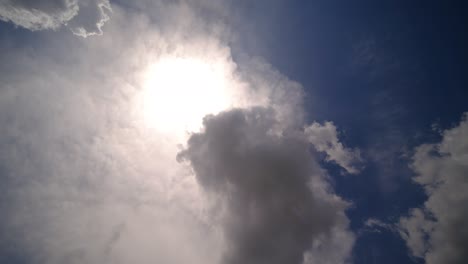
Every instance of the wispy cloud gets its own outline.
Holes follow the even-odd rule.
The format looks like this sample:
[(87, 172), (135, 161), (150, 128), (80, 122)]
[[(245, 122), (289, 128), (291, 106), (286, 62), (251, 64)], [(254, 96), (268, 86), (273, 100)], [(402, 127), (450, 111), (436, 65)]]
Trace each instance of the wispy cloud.
[(8, 0), (0, 2), (0, 19), (7, 22), (10, 22), (16, 25), (33, 31), (51, 29), (56, 30), (63, 26), (68, 27), (76, 35), (83, 37), (87, 37), (93, 35), (102, 35), (102, 26), (110, 19), (108, 13), (111, 12), (111, 6), (109, 0), (59, 0), (55, 1), (41, 0), (23, 0), (17, 1)]
[(328, 161), (333, 161), (346, 170), (348, 173), (355, 174), (359, 173), (363, 161), (361, 157), (358, 149), (353, 149), (345, 148), (341, 142), (339, 142), (337, 130), (332, 122), (326, 122), (322, 125), (316, 122), (305, 128), (305, 133), (308, 138), (308, 141), (315, 147), (317, 151), (326, 153)]

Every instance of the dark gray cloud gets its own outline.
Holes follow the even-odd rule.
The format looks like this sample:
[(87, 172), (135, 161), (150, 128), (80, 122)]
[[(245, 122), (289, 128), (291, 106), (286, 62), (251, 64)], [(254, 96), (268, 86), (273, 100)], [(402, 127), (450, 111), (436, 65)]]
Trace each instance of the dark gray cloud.
[(57, 29), (63, 26), (67, 26), (76, 35), (84, 37), (92, 35), (101, 35), (104, 23), (109, 20), (108, 12), (110, 12), (111, 8), (109, 0), (14, 0), (2, 0), (0, 3), (0, 19), (4, 21), (10, 22), (16, 25), (33, 31), (49, 29)]
[(399, 223), (401, 235), (405, 240), (413, 255), (424, 258), (428, 264), (455, 264), (468, 263), (468, 176), (468, 116), (466, 113), (458, 126), (443, 132), (443, 140), (438, 144), (425, 144), (418, 147), (413, 158), (412, 168), (417, 174), (414, 181), (423, 186), (428, 196), (423, 208), (413, 209), (408, 217), (401, 218)]
[[(204, 118), (204, 132), (194, 134), (190, 137), (187, 148), (179, 154), (179, 159), (189, 161), (196, 175), (198, 181), (209, 194), (220, 199), (222, 225), (228, 244), (223, 263), (234, 264), (246, 263), (261, 264), (314, 262), (311, 257), (308, 261), (306, 255), (316, 242), (325, 240), (332, 235), (334, 229), (340, 229), (344, 237), (352, 241), (351, 235), (346, 233), (347, 219), (343, 214), (347, 204), (328, 190), (324, 173), (309, 152), (309, 145), (305, 134), (278, 130), (280, 126), (273, 110), (264, 108), (254, 108), (249, 110), (233, 110)], [(339, 249), (320, 245), (328, 253), (322, 255), (342, 255)], [(344, 263), (344, 258), (336, 262), (330, 261), (324, 256), (321, 263)], [(343, 245), (348, 242), (344, 238)]]

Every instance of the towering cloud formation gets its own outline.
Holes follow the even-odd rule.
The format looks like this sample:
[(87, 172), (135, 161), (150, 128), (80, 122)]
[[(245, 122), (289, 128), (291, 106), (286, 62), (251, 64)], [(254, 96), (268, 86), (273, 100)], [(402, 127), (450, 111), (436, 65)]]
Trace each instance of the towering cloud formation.
[(108, 12), (111, 10), (109, 0), (55, 0), (51, 1), (47, 0), (2, 0), (0, 3), (0, 19), (4, 21), (11, 22), (18, 26), (34, 31), (38, 30), (53, 29), (57, 29), (64, 25), (70, 28), (73, 33), (80, 36), (85, 37), (92, 35), (101, 35), (104, 23), (109, 20)]
[(400, 219), (401, 234), (414, 255), (425, 259), (428, 264), (455, 264), (468, 263), (468, 173), (468, 114), (465, 114), (459, 126), (455, 127), (444, 132), (442, 141), (438, 144), (425, 144), (417, 148), (412, 166), (417, 175), (414, 180), (419, 184), (423, 186), (429, 198), (425, 203), (423, 208), (413, 209), (408, 217), (404, 217)]
[[(234, 110), (204, 118), (204, 132), (193, 134), (189, 140), (187, 149), (179, 154), (180, 159), (189, 161), (195, 172), (198, 181), (207, 192), (220, 200), (223, 209), (221, 216), (223, 228), (228, 244), (224, 263), (230, 264), (253, 263), (251, 264), (302, 263), (305, 259), (308, 251), (319, 245), (320, 249), (315, 254), (322, 254), (321, 263), (343, 263), (344, 259), (349, 252), (353, 237), (347, 230), (348, 221), (344, 213), (347, 203), (329, 192), (324, 173), (309, 152), (308, 137), (299, 131), (281, 131), (273, 110), (264, 108), (255, 108), (248, 110)], [(330, 242), (335, 230), (339, 230), (345, 245), (344, 252), (327, 246), (325, 240)], [(329, 260), (334, 257), (339, 258), (337, 262)]]
[[(302, 88), (261, 60), (248, 58), (243, 61), (233, 61), (230, 50), (223, 37), (229, 30), (222, 25), (207, 22), (204, 9), (194, 7), (199, 1), (145, 1), (137, 1), (145, 8), (129, 10), (117, 4), (113, 6), (113, 16), (106, 26), (106, 34), (98, 38), (78, 39), (67, 32), (31, 36), (34, 41), (16, 45), (20, 34), (2, 35), (0, 59), (9, 63), (0, 64), (0, 247), (0, 263), (85, 263), (89, 264), (124, 263), (174, 263), (219, 264), (222, 257), (228, 263), (300, 262), (341, 264), (348, 258), (354, 239), (348, 228), (348, 218), (343, 214), (348, 205), (334, 194), (327, 182), (327, 176), (307, 150), (313, 146), (303, 131)], [(176, 162), (177, 144), (184, 144), (187, 140), (174, 137), (179, 131), (161, 132), (146, 123), (138, 100), (144, 89), (148, 69), (162, 57), (197, 58), (222, 69), (226, 89), (233, 91), (232, 106), (245, 108), (206, 118), (205, 131), (194, 135), (182, 157), (190, 161), (197, 173), (196, 178), (187, 165)], [(169, 119), (181, 116), (162, 109)], [(212, 210), (211, 203), (215, 200), (222, 210)], [(171, 83), (167, 83), (162, 89), (171, 89)], [(253, 106), (265, 107), (248, 110)]]

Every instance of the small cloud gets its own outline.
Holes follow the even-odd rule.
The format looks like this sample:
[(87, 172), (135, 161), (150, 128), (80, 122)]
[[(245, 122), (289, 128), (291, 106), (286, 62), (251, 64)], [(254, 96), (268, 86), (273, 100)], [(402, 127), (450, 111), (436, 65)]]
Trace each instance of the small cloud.
[(339, 142), (336, 128), (332, 122), (325, 122), (323, 126), (315, 121), (313, 124), (305, 128), (304, 132), (310, 143), (314, 146), (317, 151), (326, 153), (326, 160), (334, 162), (351, 174), (356, 174), (360, 172), (359, 164), (361, 164), (363, 160), (362, 160), (359, 149), (353, 149), (345, 148), (341, 142)]
[(97, 0), (88, 2), (88, 4), (80, 6), (80, 12), (75, 18), (71, 20), (68, 26), (73, 33), (74, 34), (85, 38), (89, 36), (96, 35), (102, 35), (103, 33), (102, 28), (106, 22), (111, 18), (108, 13), (112, 11), (109, 0)]
[(380, 233), (383, 231), (385, 231), (398, 232), (398, 231), (395, 225), (391, 223), (387, 223), (375, 218), (370, 218), (364, 223), (364, 227), (363, 231), (366, 232)]

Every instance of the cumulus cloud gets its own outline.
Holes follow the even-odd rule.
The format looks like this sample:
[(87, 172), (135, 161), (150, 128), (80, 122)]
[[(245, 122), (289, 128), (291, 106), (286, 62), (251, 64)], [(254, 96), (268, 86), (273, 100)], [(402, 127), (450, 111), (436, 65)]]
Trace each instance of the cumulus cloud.
[[(141, 90), (142, 80), (146, 67), (175, 47), (179, 53), (194, 56), (200, 53), (207, 53), (228, 66), (231, 62), (224, 46), (204, 32), (203, 38), (192, 38), (186, 43), (169, 34), (163, 35), (145, 15), (129, 14), (118, 7), (114, 10), (116, 17), (109, 25), (109, 35), (85, 41), (79, 41), (71, 34), (55, 34), (49, 39), (42, 39), (41, 45), (33, 47), (34, 52), (20, 46), (9, 47), (8, 41), (0, 41), (1, 60), (11, 62), (0, 66), (0, 181), (0, 250), (0, 262), (10, 263), (13, 258), (29, 263), (215, 263), (222, 244), (203, 210), (203, 198), (198, 195), (197, 186), (192, 176), (179, 166), (175, 159), (178, 141), (169, 135), (164, 135), (143, 125), (135, 98)], [(187, 19), (195, 18), (192, 13), (181, 16), (174, 11), (175, 16)]]
[(428, 264), (451, 264), (468, 262), (468, 209), (467, 205), (468, 201), (468, 114), (465, 114), (457, 127), (443, 131), (441, 143), (435, 144), (425, 144), (418, 147), (413, 157), (412, 169), (418, 174), (413, 180), (424, 188), (429, 198), (422, 208), (412, 209), (408, 217), (402, 217), (399, 224), (401, 233), (413, 255), (424, 258)]
[[(17, 36), (2, 36), (7, 41), (0, 41), (0, 59), (9, 63), (0, 65), (0, 200), (0, 262), (10, 263), (12, 258), (27, 263), (173, 263), (216, 264), (223, 258), (232, 262), (246, 257), (248, 252), (238, 242), (251, 236), (241, 229), (242, 220), (233, 212), (248, 213), (244, 209), (231, 207), (240, 203), (240, 196), (227, 203), (219, 192), (224, 187), (208, 188), (187, 166), (177, 162), (178, 144), (184, 144), (186, 140), (154, 130), (144, 122), (137, 98), (142, 92), (147, 69), (162, 57), (174, 56), (203, 59), (221, 68), (228, 88), (236, 92), (232, 106), (242, 108), (257, 106), (264, 110), (237, 110), (231, 113), (248, 119), (242, 126), (248, 131), (232, 139), (259, 138), (259, 150), (247, 146), (245, 152), (251, 154), (254, 170), (270, 170), (263, 166), (277, 160), (282, 163), (273, 168), (291, 171), (292, 182), (286, 182), (283, 189), (279, 184), (288, 179), (282, 174), (274, 179), (263, 190), (259, 184), (268, 180), (266, 173), (252, 179), (256, 190), (260, 189), (258, 205), (269, 205), (249, 217), (248, 227), (255, 231), (256, 241), (266, 241), (259, 236), (268, 235), (263, 229), (256, 229), (256, 216), (278, 215), (278, 211), (290, 205), (295, 206), (287, 215), (278, 217), (280, 235), (270, 234), (288, 247), (282, 258), (302, 259), (306, 262), (343, 263), (349, 255), (354, 239), (344, 212), (348, 205), (334, 194), (326, 180), (327, 176), (307, 150), (308, 142), (302, 131), (302, 88), (260, 59), (247, 59), (241, 62), (234, 61), (224, 38), (229, 30), (215, 23), (208, 23), (191, 1), (187, 4), (164, 1), (139, 1), (145, 8), (128, 10), (115, 3), (111, 20), (106, 23), (106, 34), (99, 38), (79, 39), (63, 31), (45, 38), (35, 33), (33, 41), (16, 46)], [(212, 115), (213, 124), (224, 118), (233, 126), (237, 123), (228, 114), (221, 118)], [(248, 193), (243, 182), (234, 181), (236, 188)], [(279, 193), (277, 201), (268, 201), (276, 189)], [(239, 237), (222, 237), (233, 233), (239, 229)], [(290, 152), (298, 161), (287, 157), (284, 151)], [(298, 250), (291, 247), (289, 240), (298, 245)], [(258, 135), (271, 129), (274, 134)], [(261, 251), (269, 246), (259, 243)], [(216, 210), (216, 205), (222, 205), (223, 211)], [(258, 114), (258, 124), (251, 119)], [(266, 149), (271, 149), (272, 153), (263, 155)], [(249, 211), (258, 206), (252, 202)], [(299, 234), (300, 229), (310, 234)], [(291, 168), (299, 161), (301, 166)]]
[(69, 27), (74, 34), (79, 36), (86, 37), (93, 35), (102, 35), (102, 27), (109, 19), (108, 13), (111, 9), (109, 0), (13, 0), (2, 0), (0, 3), (0, 19), (7, 22), (10, 22), (16, 25), (33, 31), (49, 29), (55, 30), (63, 26)]
[(339, 142), (337, 134), (337, 130), (332, 122), (326, 122), (322, 125), (316, 122), (305, 128), (305, 133), (308, 137), (308, 141), (317, 149), (317, 151), (326, 153), (327, 157), (325, 158), (329, 161), (333, 161), (345, 169), (348, 173), (353, 174), (357, 174), (360, 170), (358, 166), (362, 163), (362, 159), (360, 153), (358, 149), (354, 149), (345, 148), (342, 143)]
[(308, 150), (307, 138), (303, 135), (283, 133), (277, 130), (280, 126), (272, 109), (254, 108), (249, 110), (233, 110), (205, 118), (203, 132), (194, 134), (189, 139), (187, 148), (179, 154), (179, 159), (189, 161), (201, 186), (212, 195), (220, 199), (222, 215), (222, 225), (228, 243), (223, 262), (228, 264), (251, 263), (316, 263), (314, 259), (320, 259), (320, 263), (344, 263), (353, 242), (353, 236), (347, 229), (348, 221), (344, 213), (348, 204), (333, 194), (330, 190), (323, 172)]

